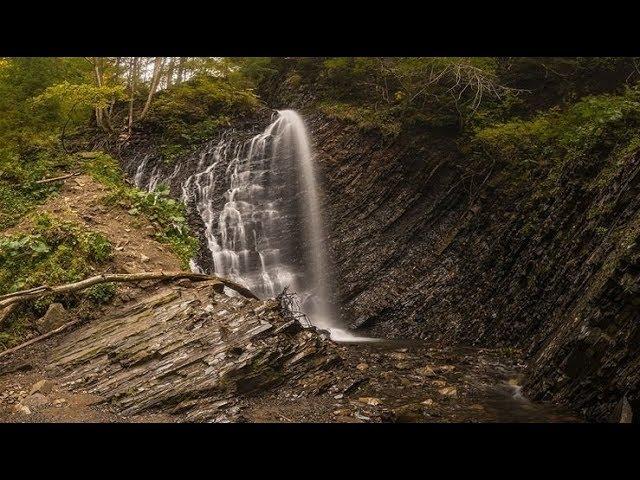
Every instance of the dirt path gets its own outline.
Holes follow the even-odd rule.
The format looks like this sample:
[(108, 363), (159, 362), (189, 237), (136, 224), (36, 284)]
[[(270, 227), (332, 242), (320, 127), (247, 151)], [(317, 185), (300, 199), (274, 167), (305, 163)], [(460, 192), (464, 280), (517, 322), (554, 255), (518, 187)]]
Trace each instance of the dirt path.
[[(50, 196), (44, 204), (38, 207), (37, 212), (46, 213), (66, 221), (76, 222), (90, 229), (104, 234), (115, 246), (113, 263), (110, 268), (116, 272), (129, 273), (148, 271), (176, 271), (181, 269), (180, 260), (170, 251), (169, 247), (155, 239), (156, 228), (141, 215), (133, 215), (119, 205), (107, 205), (105, 199), (110, 193), (109, 189), (88, 175), (82, 175), (64, 180), (60, 193)], [(2, 233), (11, 234), (27, 231), (31, 221), (27, 218), (22, 222)]]

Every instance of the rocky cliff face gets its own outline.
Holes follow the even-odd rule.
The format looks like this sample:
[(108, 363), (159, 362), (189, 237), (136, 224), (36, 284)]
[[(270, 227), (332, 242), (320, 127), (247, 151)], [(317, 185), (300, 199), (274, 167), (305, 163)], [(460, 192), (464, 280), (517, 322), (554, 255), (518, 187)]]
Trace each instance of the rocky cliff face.
[[(405, 139), (388, 142), (376, 134), (363, 132), (355, 126), (328, 118), (302, 104), (301, 111), (308, 124), (325, 184), (324, 205), (329, 226), (338, 300), (344, 322), (369, 333), (384, 336), (423, 338), (449, 343), (523, 348), (532, 364), (525, 390), (531, 397), (570, 404), (592, 419), (608, 420), (623, 397), (633, 409), (640, 397), (639, 331), (637, 286), (639, 269), (636, 240), (640, 226), (638, 170), (640, 155), (632, 155), (612, 170), (600, 164), (570, 168), (556, 181), (557, 193), (549, 198), (536, 196), (535, 182), (513, 189), (496, 165), (469, 165), (452, 137), (437, 133), (418, 144)], [(125, 165), (133, 176), (145, 142), (134, 154), (124, 154)], [(202, 149), (184, 158), (186, 172), (197, 161)], [(599, 188), (587, 188), (588, 181), (602, 178)], [(251, 134), (258, 132), (268, 123), (264, 114), (264, 123), (252, 127)], [(202, 232), (202, 224), (194, 216), (193, 225)], [(207, 252), (203, 250), (201, 260), (206, 267)]]
[[(576, 165), (556, 180), (557, 192), (546, 199), (537, 197), (534, 182), (527, 188), (511, 189), (498, 168), (474, 166), (475, 176), (455, 166), (461, 157), (452, 142), (440, 138), (427, 149), (401, 144), (384, 145), (377, 137), (364, 135), (314, 116), (311, 122), (328, 189), (327, 206), (332, 222), (333, 250), (345, 320), (379, 335), (410, 336), (467, 344), (524, 348), (532, 362), (526, 392), (533, 398), (568, 403), (593, 419), (611, 419), (616, 405), (625, 396), (633, 410), (640, 393), (638, 282), (638, 231), (640, 216), (640, 153), (631, 154), (612, 169), (594, 160), (588, 167)], [(599, 188), (587, 187), (596, 180)]]

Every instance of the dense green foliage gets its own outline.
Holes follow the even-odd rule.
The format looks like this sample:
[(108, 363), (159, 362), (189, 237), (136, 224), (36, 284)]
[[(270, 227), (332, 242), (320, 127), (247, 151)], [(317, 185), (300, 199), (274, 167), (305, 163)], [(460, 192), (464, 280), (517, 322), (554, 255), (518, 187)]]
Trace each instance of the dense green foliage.
[(19, 220), (58, 188), (55, 184), (36, 184), (38, 180), (56, 175), (67, 170), (73, 163), (73, 159), (60, 151), (56, 142), (46, 142), (39, 143), (34, 142), (30, 148), (20, 148), (10, 142), (0, 146), (0, 230), (15, 225)]
[(306, 92), (311, 101), (331, 117), (345, 120), (365, 130), (377, 131), (386, 136), (394, 137), (404, 133), (416, 136), (446, 131), (459, 136), (460, 131), (520, 117), (527, 118), (538, 111), (561, 105), (568, 105), (586, 95), (620, 91), (624, 85), (637, 82), (640, 72), (635, 58), (527, 58), (511, 57), (489, 58), (420, 58), (330, 57), (326, 58), (299, 58), (245, 59), (242, 68), (255, 84), (259, 97), (277, 102), (287, 101), (292, 92), (299, 97), (301, 91)]
[(627, 88), (622, 95), (611, 95), (587, 96), (567, 108), (554, 108), (527, 120), (519, 119), (478, 129), (474, 139), (474, 147), (482, 154), (500, 163), (505, 171), (513, 173), (520, 180), (532, 181), (531, 174), (534, 170), (548, 172), (547, 178), (538, 180), (540, 192), (552, 193), (558, 179), (566, 169), (584, 168), (585, 176), (590, 172), (599, 171), (599, 163), (606, 162), (609, 168), (605, 168), (600, 175), (590, 179), (587, 184), (593, 187), (606, 185), (607, 172), (611, 173), (618, 162), (624, 162), (626, 157), (640, 147), (640, 91), (636, 88)]
[[(51, 86), (64, 82), (79, 83), (86, 82), (91, 72), (84, 60), (79, 58), (45, 57), (31, 57), (26, 58), (0, 59), (0, 142), (10, 143), (19, 149), (32, 149), (34, 144), (39, 144), (50, 138), (53, 132), (58, 132), (69, 113), (65, 107), (55, 100), (44, 105), (36, 105), (35, 99)], [(89, 119), (90, 109), (77, 108), (73, 114), (74, 124), (83, 124)]]
[(0, 237), (0, 293), (6, 293), (43, 284), (51, 285), (80, 280), (112, 258), (112, 245), (104, 235), (86, 229), (79, 225), (57, 219), (45, 214), (35, 216), (31, 232)]
[(65, 82), (83, 82), (90, 75), (83, 59), (53, 57), (45, 58), (28, 58), (0, 59), (0, 230), (12, 226), (50, 194), (56, 191), (56, 186), (51, 184), (37, 185), (36, 181), (67, 171), (73, 160), (60, 149), (59, 136), (61, 128), (68, 119), (72, 119), (70, 129), (86, 124), (90, 116), (90, 108), (76, 108), (72, 113), (63, 102), (51, 99), (45, 103), (36, 101), (50, 86)]
[(169, 160), (186, 146), (209, 139), (220, 130), (230, 126), (231, 119), (237, 119), (254, 111), (259, 105), (259, 100), (244, 81), (198, 75), (191, 80), (159, 93), (147, 116), (142, 122), (142, 127), (161, 134), (160, 146), (165, 156)]
[[(104, 235), (87, 229), (77, 224), (63, 221), (45, 214), (39, 214), (34, 217), (33, 224), (29, 232), (0, 236), (0, 294), (40, 285), (52, 285), (77, 281), (96, 273), (110, 262), (113, 252), (111, 243)], [(72, 306), (85, 299), (94, 304), (103, 303), (115, 295), (114, 287), (101, 287), (97, 290), (90, 289), (83, 293), (62, 295), (52, 299), (49, 295), (33, 303), (23, 305), (0, 334), (0, 346), (8, 347), (19, 342), (31, 325), (31, 319), (43, 315), (52, 301), (59, 301), (68, 306)]]

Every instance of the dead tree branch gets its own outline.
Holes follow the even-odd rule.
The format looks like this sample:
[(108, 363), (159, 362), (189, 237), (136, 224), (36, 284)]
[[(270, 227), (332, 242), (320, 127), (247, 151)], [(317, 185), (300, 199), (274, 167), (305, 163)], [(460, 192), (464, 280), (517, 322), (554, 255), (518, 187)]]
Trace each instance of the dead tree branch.
[(6, 295), (0, 300), (0, 309), (4, 309), (12, 305), (41, 297), (48, 294), (58, 294), (69, 293), (85, 289), (98, 284), (110, 282), (136, 282), (148, 280), (160, 280), (167, 281), (185, 278), (195, 281), (217, 280), (229, 288), (237, 292), (246, 297), (256, 299), (258, 298), (248, 289), (232, 281), (226, 279), (208, 275), (189, 272), (174, 272), (170, 273), (158, 272), (143, 272), (132, 274), (104, 274), (92, 277), (78, 282), (52, 287), (44, 286), (21, 291)]

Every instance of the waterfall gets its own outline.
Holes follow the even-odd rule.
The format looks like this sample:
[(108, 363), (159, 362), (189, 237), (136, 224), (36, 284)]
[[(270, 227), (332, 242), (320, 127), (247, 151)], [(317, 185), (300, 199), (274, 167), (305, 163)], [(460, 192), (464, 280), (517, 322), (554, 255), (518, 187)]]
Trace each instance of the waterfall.
[[(323, 223), (319, 187), (308, 135), (302, 118), (293, 110), (277, 111), (271, 124), (261, 133), (246, 141), (228, 140), (224, 134), (220, 140), (208, 142), (188, 163), (194, 171), (173, 190), (179, 190), (182, 200), (190, 210), (197, 212), (204, 226), (203, 234), (211, 257), (211, 268), (199, 265), (193, 260), (190, 267), (195, 271), (212, 270), (217, 275), (232, 279), (246, 286), (261, 298), (274, 297), (288, 287), (300, 296), (302, 308), (315, 326), (331, 331), (333, 339), (350, 341), (357, 338), (339, 328), (338, 314), (331, 301), (331, 281), (328, 271), (327, 246)], [(164, 182), (170, 186), (183, 164), (176, 164), (163, 182), (161, 168), (150, 166), (149, 158), (145, 157), (135, 170), (135, 185), (151, 191)]]
[(328, 262), (326, 254), (325, 235), (319, 197), (319, 188), (314, 167), (308, 135), (302, 118), (293, 110), (278, 111), (279, 117), (274, 123), (274, 149), (277, 154), (283, 155), (291, 154), (296, 157), (301, 188), (304, 197), (303, 204), (303, 228), (307, 246), (307, 266), (306, 271), (313, 294), (313, 303), (307, 307), (314, 324), (322, 328), (330, 329), (336, 326), (337, 313), (333, 307), (330, 299), (329, 286), (330, 278), (327, 271)]

